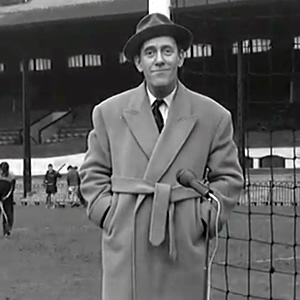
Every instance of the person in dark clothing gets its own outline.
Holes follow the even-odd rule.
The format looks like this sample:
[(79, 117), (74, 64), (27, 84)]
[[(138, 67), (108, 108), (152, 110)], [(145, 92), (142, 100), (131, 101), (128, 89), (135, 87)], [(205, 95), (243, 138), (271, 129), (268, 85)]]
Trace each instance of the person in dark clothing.
[(13, 225), (14, 217), (14, 202), (13, 195), (15, 187), (15, 178), (12, 172), (9, 171), (9, 164), (6, 162), (2, 162), (0, 165), (0, 201), (1, 203), (0, 216), (3, 215), (2, 217), (3, 235), (6, 237), (10, 236)]
[(69, 201), (71, 202), (71, 206), (74, 207), (74, 206), (78, 206), (82, 203), (80, 203), (79, 193), (78, 195), (80, 181), (79, 174), (76, 167), (74, 167), (70, 165), (67, 169), (68, 173), (67, 174), (68, 196)]
[[(55, 206), (55, 199), (54, 197), (57, 192), (57, 178), (61, 178), (61, 174), (53, 169), (53, 165), (49, 163), (48, 168), (48, 169), (44, 177), (44, 183), (46, 187), (46, 195), (47, 193), (46, 202), (46, 207), (49, 208), (54, 208)], [(53, 198), (54, 202), (52, 205), (52, 196), (54, 199)]]

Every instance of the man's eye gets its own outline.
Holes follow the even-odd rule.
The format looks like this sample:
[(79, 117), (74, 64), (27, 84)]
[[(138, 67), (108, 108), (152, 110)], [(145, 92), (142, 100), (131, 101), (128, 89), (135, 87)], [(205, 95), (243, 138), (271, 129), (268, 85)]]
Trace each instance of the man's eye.
[(148, 50), (144, 53), (148, 56), (151, 56), (155, 53), (151, 50)]
[(168, 55), (172, 54), (172, 50), (168, 48), (164, 50), (165, 54)]

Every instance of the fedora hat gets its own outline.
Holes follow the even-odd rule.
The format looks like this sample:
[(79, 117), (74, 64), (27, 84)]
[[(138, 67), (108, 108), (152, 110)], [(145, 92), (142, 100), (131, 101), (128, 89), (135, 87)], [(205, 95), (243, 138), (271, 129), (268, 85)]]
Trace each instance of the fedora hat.
[(129, 38), (124, 47), (123, 52), (127, 60), (133, 61), (134, 56), (138, 54), (140, 49), (144, 42), (150, 39), (161, 36), (169, 36), (173, 37), (176, 41), (179, 47), (185, 51), (189, 48), (192, 42), (193, 37), (191, 32), (186, 28), (182, 26), (178, 25), (173, 22), (166, 16), (162, 14), (158, 13), (152, 13), (154, 14), (149, 14), (142, 18), (137, 25), (135, 34)]

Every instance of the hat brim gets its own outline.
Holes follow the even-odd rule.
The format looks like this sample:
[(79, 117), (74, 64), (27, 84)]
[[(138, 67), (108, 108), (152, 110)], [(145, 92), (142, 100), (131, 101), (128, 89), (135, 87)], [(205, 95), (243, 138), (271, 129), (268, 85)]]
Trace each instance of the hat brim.
[(180, 48), (185, 51), (189, 48), (192, 43), (193, 37), (192, 33), (184, 27), (176, 24), (162, 24), (156, 26), (150, 27), (135, 34), (127, 41), (124, 47), (123, 52), (125, 56), (128, 61), (132, 61), (135, 56), (139, 54), (140, 49), (144, 42), (150, 39), (161, 36), (170, 36), (174, 38)]

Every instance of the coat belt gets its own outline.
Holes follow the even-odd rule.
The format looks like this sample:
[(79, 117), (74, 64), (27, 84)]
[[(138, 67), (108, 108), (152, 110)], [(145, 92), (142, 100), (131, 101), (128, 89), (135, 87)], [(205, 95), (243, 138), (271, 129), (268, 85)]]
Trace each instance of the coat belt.
[[(152, 206), (149, 239), (150, 243), (154, 246), (158, 246), (162, 244), (166, 236), (166, 228), (168, 227), (169, 234), (169, 253), (171, 257), (175, 258), (176, 256), (175, 237), (174, 228), (174, 206), (175, 202), (186, 200), (199, 197), (199, 194), (192, 189), (182, 187), (178, 185), (174, 186), (164, 183), (153, 183), (144, 179), (125, 177), (112, 176), (111, 181), (112, 192), (119, 193), (123, 193), (143, 195), (149, 195), (153, 194), (153, 202)], [(168, 221), (168, 226), (167, 225), (167, 219)]]

